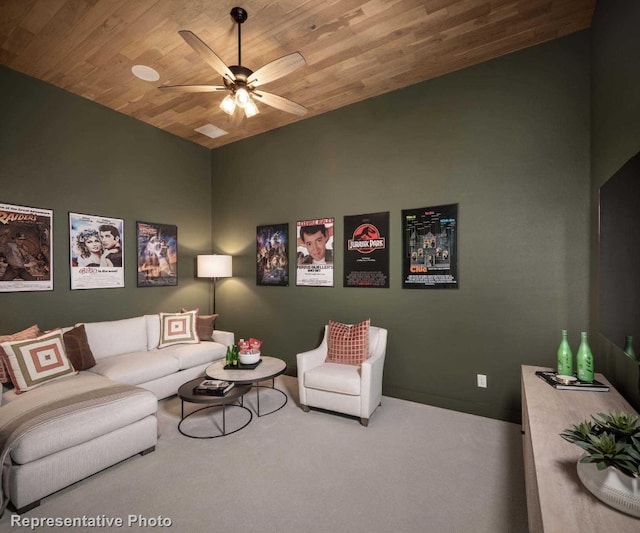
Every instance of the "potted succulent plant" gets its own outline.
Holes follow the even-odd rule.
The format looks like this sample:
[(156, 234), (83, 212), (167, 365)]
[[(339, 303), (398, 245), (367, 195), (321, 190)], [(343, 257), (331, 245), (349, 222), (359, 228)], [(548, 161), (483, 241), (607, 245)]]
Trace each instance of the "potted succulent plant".
[(600, 413), (589, 420), (576, 424), (562, 432), (560, 436), (566, 440), (581, 447), (585, 452), (578, 462), (577, 469), (578, 476), (587, 489), (604, 502), (626, 513), (640, 517), (640, 433), (639, 416), (613, 411), (606, 414)]

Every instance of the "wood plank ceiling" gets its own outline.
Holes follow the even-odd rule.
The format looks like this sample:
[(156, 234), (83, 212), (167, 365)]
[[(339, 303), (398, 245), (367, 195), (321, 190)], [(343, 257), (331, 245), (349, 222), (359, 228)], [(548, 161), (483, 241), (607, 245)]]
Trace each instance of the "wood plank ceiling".
[[(590, 27), (596, 0), (241, 0), (0, 0), (0, 62), (12, 69), (44, 81), (206, 147), (214, 148), (519, 50)], [(307, 61), (305, 66), (261, 88), (300, 103), (310, 111), (304, 118), (259, 104), (260, 114), (251, 118), (229, 117), (218, 108), (225, 93), (177, 93), (158, 90), (159, 84), (222, 84), (221, 78), (180, 36), (177, 30), (190, 29), (228, 65), (237, 64), (237, 27), (229, 13), (236, 4), (248, 10), (248, 20), (242, 25), (242, 63), (253, 70), (290, 52), (299, 51)], [(161, 76), (158, 82), (143, 81), (133, 76), (131, 67), (140, 64), (155, 68)], [(229, 133), (214, 140), (194, 130), (210, 123)]]

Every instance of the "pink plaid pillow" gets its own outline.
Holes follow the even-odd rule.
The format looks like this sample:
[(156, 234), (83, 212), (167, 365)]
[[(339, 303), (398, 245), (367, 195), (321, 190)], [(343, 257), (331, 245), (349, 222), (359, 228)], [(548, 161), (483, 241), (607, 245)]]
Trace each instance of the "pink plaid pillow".
[(364, 361), (369, 358), (369, 334), (370, 318), (360, 323), (352, 325), (344, 324), (337, 322), (329, 321), (328, 334), (328, 353), (325, 361), (352, 365), (359, 365)]
[[(42, 333), (37, 324), (32, 326), (19, 332), (9, 335), (0, 335), (0, 343), (13, 341), (33, 339), (43, 334)], [(2, 357), (0, 357), (0, 383), (8, 383), (10, 379), (9, 375), (2, 361)], [(2, 350), (1, 346), (0, 350)]]

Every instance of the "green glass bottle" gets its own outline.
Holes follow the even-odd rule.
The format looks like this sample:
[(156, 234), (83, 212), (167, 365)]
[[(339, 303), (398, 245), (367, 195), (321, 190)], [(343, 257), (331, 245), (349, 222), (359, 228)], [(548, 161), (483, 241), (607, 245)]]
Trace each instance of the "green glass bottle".
[(571, 376), (573, 375), (573, 355), (568, 340), (568, 330), (562, 330), (562, 339), (557, 352), (557, 374)]
[(238, 366), (238, 362), (239, 356), (238, 358), (239, 350), (239, 349), (237, 345), (234, 345), (232, 351), (232, 366)]
[(594, 365), (592, 353), (588, 343), (587, 332), (581, 332), (581, 342), (576, 356), (577, 362), (577, 379), (584, 382), (593, 382), (594, 378)]
[(626, 336), (625, 346), (624, 353), (634, 360), (636, 360), (637, 359), (633, 348), (633, 337), (631, 336)]
[(225, 361), (225, 365), (228, 366), (232, 366), (233, 360), (232, 349), (229, 345), (227, 348)]

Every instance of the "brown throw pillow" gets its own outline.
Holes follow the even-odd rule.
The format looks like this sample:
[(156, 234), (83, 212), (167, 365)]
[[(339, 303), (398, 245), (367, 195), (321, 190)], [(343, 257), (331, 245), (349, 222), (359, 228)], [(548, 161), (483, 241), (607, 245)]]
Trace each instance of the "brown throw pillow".
[[(33, 339), (43, 334), (42, 333), (37, 324), (19, 332), (9, 335), (0, 335), (0, 343), (21, 340), (26, 340)], [(0, 359), (0, 383), (6, 383), (10, 382), (10, 377), (5, 367), (1, 356)], [(0, 352), (2, 349), (0, 346)]]
[(352, 325), (329, 321), (328, 346), (327, 362), (331, 362), (352, 365), (359, 365), (364, 361), (369, 358), (369, 334), (370, 318), (360, 323)]
[[(198, 314), (196, 318), (196, 329), (198, 336), (201, 341), (213, 341), (212, 337), (215, 326), (215, 321), (219, 315), (218, 314), (206, 315), (200, 315)], [(182, 313), (187, 312), (187, 309), (183, 308), (181, 310)], [(198, 309), (194, 310), (198, 312)]]
[(84, 324), (81, 324), (63, 334), (63, 338), (67, 355), (75, 370), (86, 370), (96, 365), (95, 359), (89, 345), (87, 338)]

